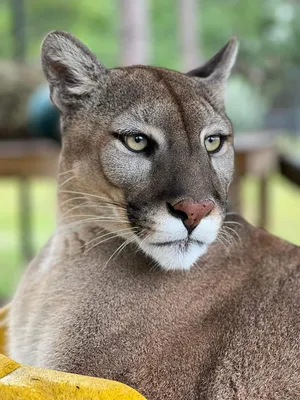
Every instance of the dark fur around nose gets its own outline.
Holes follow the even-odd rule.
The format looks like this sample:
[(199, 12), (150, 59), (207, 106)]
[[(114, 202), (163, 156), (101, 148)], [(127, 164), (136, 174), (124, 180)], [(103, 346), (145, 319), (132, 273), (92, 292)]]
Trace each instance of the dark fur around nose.
[(213, 201), (208, 200), (200, 202), (193, 202), (184, 200), (172, 205), (167, 202), (168, 209), (171, 214), (176, 218), (180, 218), (188, 231), (189, 235), (195, 227), (199, 224), (201, 220), (211, 212), (215, 206)]

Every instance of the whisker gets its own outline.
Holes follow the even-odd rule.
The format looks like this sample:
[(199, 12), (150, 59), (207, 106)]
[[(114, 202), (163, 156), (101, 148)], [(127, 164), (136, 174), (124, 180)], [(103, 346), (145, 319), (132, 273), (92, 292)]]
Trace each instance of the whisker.
[(85, 244), (83, 247), (86, 246), (91, 243), (102, 238), (110, 235), (119, 233), (121, 232), (132, 231), (132, 228), (125, 228), (123, 229), (111, 232), (107, 232), (106, 234), (99, 236), (98, 236), (95, 238), (94, 238), (88, 242), (86, 243)]
[[(142, 239), (141, 244), (147, 240), (150, 236), (150, 234), (147, 235)], [(140, 233), (142, 234), (147, 230), (145, 229)]]
[[(98, 199), (107, 201), (107, 198), (105, 198), (101, 196), (93, 194), (89, 194), (89, 193), (75, 191), (65, 190), (61, 190), (60, 193), (78, 194), (81, 195), (86, 196), (93, 197)], [(118, 205), (120, 204), (125, 206), (125, 204), (121, 203), (117, 203), (112, 200), (112, 202), (109, 198), (108, 201), (111, 201), (113, 205), (114, 204)]]
[(227, 242), (224, 237), (219, 237), (219, 242), (223, 244), (223, 248), (224, 247), (226, 252), (229, 252), (232, 247), (232, 243), (229, 242), (228, 244), (228, 240)]
[[(66, 229), (66, 228), (70, 228), (72, 226), (88, 223), (104, 222), (106, 221), (111, 222), (111, 219), (109, 220), (102, 218), (103, 219), (95, 218), (87, 218), (89, 219), (85, 219), (77, 221), (72, 222), (62, 226), (58, 227), (58, 231), (62, 231)], [(114, 221), (117, 223), (124, 224), (124, 223), (128, 224), (128, 219), (126, 222), (120, 221)]]
[(92, 249), (97, 246), (107, 241), (118, 237), (118, 235), (114, 234), (116, 235), (114, 235), (99, 242), (90, 247), (88, 247), (90, 248), (86, 250), (85, 253), (87, 253)]
[[(240, 236), (237, 231), (236, 232), (233, 228), (226, 226), (225, 225), (224, 229), (227, 229), (234, 233), (240, 242), (241, 244), (242, 242), (242, 240)], [(228, 231), (227, 233), (229, 233)]]
[(225, 237), (220, 233), (218, 237), (219, 240), (222, 240), (223, 245), (225, 242), (226, 247), (227, 249), (227, 247), (232, 245), (232, 243)]
[(98, 215), (100, 216), (93, 214), (77, 214), (79, 215), (74, 215), (66, 216), (60, 219), (63, 220), (72, 218), (83, 217), (90, 217), (94, 219), (98, 219), (98, 218), (102, 220), (113, 220), (117, 222), (123, 221), (124, 222), (128, 222), (128, 220), (118, 218), (118, 219), (115, 217), (109, 217)]
[[(141, 240), (140, 241), (139, 245), (142, 245), (143, 243), (144, 242), (149, 238), (151, 234), (150, 233), (147, 235)], [(140, 240), (140, 236), (146, 231), (148, 230), (144, 229), (139, 235), (137, 235)]]
[(58, 176), (61, 176), (67, 174), (71, 172), (75, 172), (73, 171), (75, 170), (71, 169), (70, 170), (58, 173)]
[(148, 226), (147, 226), (144, 228), (148, 231), (150, 231), (154, 233), (166, 233), (166, 231), (157, 229), (154, 229)]
[(154, 260), (152, 260), (149, 265), (150, 269), (149, 271), (152, 272), (160, 268), (160, 263), (159, 265), (158, 261)]
[(80, 204), (70, 208), (71, 209), (68, 209), (63, 215), (62, 213), (62, 218), (66, 217), (67, 215), (68, 214), (72, 212), (70, 211), (74, 211), (74, 210), (82, 207), (83, 208), (88, 207), (89, 205), (89, 203), (87, 202)]
[(86, 199), (86, 197), (82, 196), (78, 197), (70, 198), (61, 203), (60, 206), (61, 207), (66, 204), (72, 201), (84, 199)]
[(224, 228), (223, 226), (222, 234), (223, 232), (223, 235), (230, 239), (231, 239), (232, 243), (235, 243), (236, 242), (236, 238), (230, 233), (232, 232), (227, 231), (225, 226)]
[[(99, 209), (106, 209), (111, 211), (112, 210), (111, 205), (104, 205), (92, 204), (87, 201), (87, 202), (77, 205), (67, 210), (62, 216), (63, 217), (67, 216), (70, 212), (75, 210), (76, 209), (83, 207), (83, 208), (90, 207), (95, 207)], [(116, 206), (115, 206), (115, 207), (119, 208)]]
[(227, 247), (225, 242), (224, 244), (224, 240), (223, 242), (222, 237), (218, 236), (217, 238), (217, 242), (218, 240), (224, 247), (227, 252), (228, 249), (228, 245)]
[(238, 226), (242, 227), (244, 226), (240, 223), (235, 221), (224, 221), (224, 225), (229, 224), (238, 225)]
[(135, 240), (135, 236), (134, 234), (129, 238), (117, 248), (117, 250), (113, 252), (113, 253), (106, 262), (103, 268), (103, 270), (106, 269), (107, 266), (109, 262), (113, 257), (119, 253), (130, 243), (134, 240)]
[[(89, 199), (85, 199), (87, 198), (83, 196), (77, 196), (79, 197), (70, 198), (61, 203), (60, 206), (61, 208), (66, 204), (73, 201), (78, 200), (86, 200), (86, 202), (82, 204), (88, 204)], [(112, 205), (118, 209), (118, 210), (123, 211), (127, 211), (126, 208), (116, 204), (117, 203), (113, 203), (107, 202), (107, 203), (106, 207), (112, 209), (108, 206)], [(90, 203), (90, 206), (97, 207), (101, 208), (104, 207), (104, 206), (96, 204)]]
[(71, 180), (75, 178), (74, 174), (73, 176), (72, 176), (68, 178), (58, 186), (60, 188), (70, 181)]
[(221, 229), (220, 234), (222, 235), (222, 239), (230, 246), (231, 246), (235, 243), (235, 239), (234, 238), (230, 233), (225, 231), (226, 230)]
[(236, 212), (227, 212), (226, 215), (234, 215), (239, 216), (241, 215)]

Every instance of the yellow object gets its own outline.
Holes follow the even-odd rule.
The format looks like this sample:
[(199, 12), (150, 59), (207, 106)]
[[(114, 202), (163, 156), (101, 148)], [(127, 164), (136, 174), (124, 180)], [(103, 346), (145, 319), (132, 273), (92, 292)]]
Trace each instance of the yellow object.
[[(0, 400), (7, 400), (82, 400), (146, 400), (144, 397), (133, 389), (121, 383), (103, 379), (84, 376), (66, 373), (33, 367), (23, 366), (5, 356), (0, 354)], [(6, 318), (8, 307), (4, 309), (0, 309), (0, 352), (3, 352), (5, 341)]]

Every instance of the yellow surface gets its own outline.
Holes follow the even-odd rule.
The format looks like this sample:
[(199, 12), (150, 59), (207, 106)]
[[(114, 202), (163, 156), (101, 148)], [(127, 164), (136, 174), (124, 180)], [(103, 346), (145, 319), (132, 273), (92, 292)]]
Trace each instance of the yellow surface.
[[(121, 383), (103, 379), (72, 374), (26, 366), (21, 365), (3, 355), (0, 354), (0, 400), (7, 400), (80, 400), (146, 400), (144, 397), (133, 389)], [(5, 309), (0, 309), (0, 352), (3, 351), (4, 344), (7, 308)]]

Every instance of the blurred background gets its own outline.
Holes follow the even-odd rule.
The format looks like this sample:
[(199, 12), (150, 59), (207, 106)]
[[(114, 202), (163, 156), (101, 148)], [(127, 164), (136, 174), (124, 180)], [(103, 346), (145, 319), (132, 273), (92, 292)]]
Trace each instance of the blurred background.
[(48, 90), (40, 70), (39, 52), (42, 39), (50, 30), (61, 29), (73, 33), (89, 46), (107, 67), (139, 63), (146, 63), (184, 71), (197, 67), (216, 52), (235, 34), (240, 39), (240, 50), (237, 64), (227, 89), (226, 98), (227, 111), (233, 122), (236, 134), (236, 176), (231, 192), (231, 203), (252, 223), (264, 227), (275, 234), (300, 246), (300, 10), (299, 1), (261, 0), (84, 0), (1, 0), (0, 5), (0, 259), (0, 303), (9, 297), (26, 265), (51, 234), (55, 225), (56, 192), (55, 177), (60, 147), (57, 113), (48, 100)]

